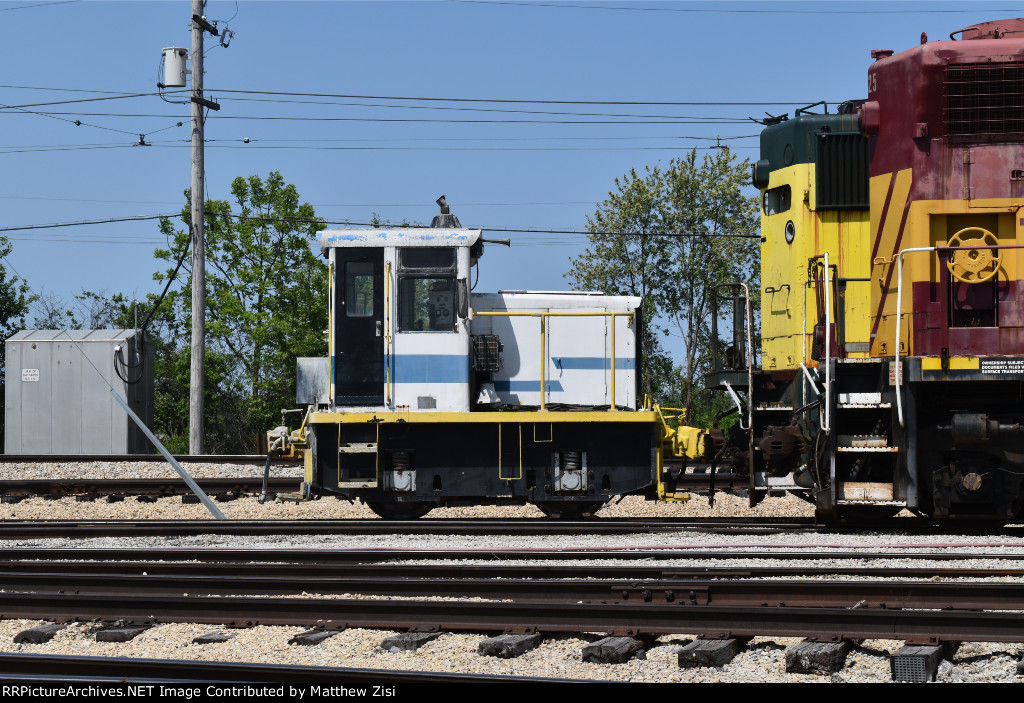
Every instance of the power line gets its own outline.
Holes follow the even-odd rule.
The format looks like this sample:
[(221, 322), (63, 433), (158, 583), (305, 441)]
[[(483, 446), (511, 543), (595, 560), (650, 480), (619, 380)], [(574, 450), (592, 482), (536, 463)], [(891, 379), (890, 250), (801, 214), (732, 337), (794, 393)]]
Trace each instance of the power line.
[(54, 5), (67, 4), (81, 1), (79, 0), (55, 0), (53, 1), (5, 8), (0, 8), (0, 12), (9, 11)]
[(116, 132), (127, 134), (133, 133), (123, 130), (85, 123), (77, 119), (73, 120), (56, 116), (56, 113), (52, 113), (28, 110), (18, 106), (11, 106), (0, 103), (0, 108), (12, 108), (22, 113), (45, 117), (73, 124), (76, 126), (86, 126)]
[[(645, 234), (689, 238), (760, 238), (760, 235), (702, 235), (679, 232), (642, 233), (617, 231), (595, 232), (585, 230), (488, 226), (481, 228), (493, 232), (548, 234), (595, 235), (608, 236), (640, 236)], [(182, 213), (146, 215), (102, 219), (5, 227), (0, 228), (0, 232), (31, 230), (101, 224), (129, 221), (139, 221), (180, 217)], [(203, 216), (225, 217), (247, 221), (296, 223), (373, 227), (375, 223), (346, 220), (335, 221), (318, 218), (279, 218), (267, 216), (249, 216), (235, 213), (207, 211)], [(409, 225), (400, 226), (419, 229), (430, 229), (426, 226)], [(399, 227), (389, 225), (381, 228)]]
[[(172, 201), (147, 201), (73, 198), (65, 198), (42, 196), (24, 196), (0, 195), (0, 199), (84, 202), (118, 203), (123, 204), (157, 204), (178, 205), (182, 203)], [(545, 201), (543, 202), (509, 202), (459, 203), (459, 207), (535, 206), (593, 204), (592, 201)], [(425, 207), (425, 203), (326, 203), (316, 204), (315, 208), (332, 207)]]
[[(714, 150), (719, 147), (685, 145), (654, 147), (633, 146), (615, 147), (533, 147), (529, 146), (505, 147), (406, 147), (360, 146), (271, 146), (250, 146), (249, 145), (216, 145), (209, 147), (215, 149), (269, 149), (273, 150), (360, 151), (433, 151), (455, 152), (460, 151), (474, 152), (497, 151), (519, 152), (528, 151), (534, 152), (581, 151), (669, 151)], [(737, 146), (732, 149), (758, 149), (758, 146)], [(169, 145), (158, 145), (173, 148)]]
[[(297, 138), (293, 139), (271, 138), (252, 138), (249, 142), (315, 142), (319, 143), (358, 142), (448, 142), (470, 141), (493, 142), (554, 141), (628, 141), (651, 140), (675, 140), (688, 139), (712, 141), (757, 138), (759, 134), (750, 135), (720, 136), (675, 135), (667, 136), (599, 136), (507, 137), (411, 137), (389, 138), (347, 138), (343, 139)], [(208, 139), (206, 143), (225, 142), (236, 142), (240, 139)]]
[(87, 225), (112, 223), (117, 222), (150, 220), (164, 218), (171, 218), (177, 216), (176, 214), (162, 214), (160, 215), (144, 215), (81, 221), (24, 225), (18, 226), (0, 227), (0, 232), (31, 230)]
[[(749, 118), (715, 118), (709, 119), (693, 117), (663, 117), (658, 120), (645, 119), (640, 120), (564, 120), (524, 119), (520, 120), (506, 119), (444, 119), (422, 118), (356, 117), (261, 116), (251, 115), (211, 115), (206, 118), (213, 120), (250, 120), (273, 121), (325, 122), (413, 123), (460, 124), (538, 124), (601, 125), (608, 124), (639, 125), (664, 125), (668, 126), (702, 124), (718, 125), (741, 124), (750, 125)], [(66, 115), (111, 117), (122, 118), (173, 118), (175, 115), (147, 113), (105, 113), (38, 111), (30, 114), (51, 115)]]
[[(160, 93), (136, 93), (132, 94), (118, 94), (100, 97), (88, 98), (84, 98), (73, 100), (57, 101), (25, 104), (19, 105), (0, 105), (0, 108), (7, 109), (17, 109), (35, 107), (70, 104), (88, 102), (105, 101), (129, 98), (158, 96)], [(163, 91), (166, 93), (182, 92), (183, 91)]]
[[(692, 151), (709, 151), (719, 148), (716, 146), (699, 146), (692, 144), (682, 144), (659, 146), (316, 146), (288, 145), (214, 144), (207, 147), (215, 149), (270, 149), (306, 151), (511, 151)], [(47, 153), (53, 151), (88, 151), (100, 149), (134, 148), (138, 143), (130, 144), (113, 144), (102, 146), (48, 146), (0, 149), (0, 153)], [(190, 148), (187, 143), (177, 144), (154, 142), (144, 144), (157, 148)], [(760, 147), (739, 145), (731, 147), (736, 150), (745, 149), (756, 149)]]
[(0, 84), (0, 88), (61, 92), (68, 92), (91, 93), (114, 95), (124, 96), (135, 95), (135, 92), (123, 91), (109, 91), (90, 89), (71, 88), (59, 87), (29, 86), (6, 84)]
[[(766, 101), (634, 101), (608, 100), (562, 100), (540, 99), (480, 98), (413, 96), (392, 96), (293, 92), (277, 91), (263, 91), (216, 88), (209, 92), (266, 95), (278, 95), (300, 97), (322, 97), (358, 99), (458, 102), (532, 104), (581, 105), (628, 105), (661, 106), (800, 106), (821, 102), (817, 100), (781, 101), (774, 102)], [(842, 101), (824, 101), (837, 104)]]
[[(234, 144), (240, 142), (256, 145), (278, 143), (385, 143), (436, 142), (520, 142), (553, 141), (564, 142), (581, 141), (653, 141), (664, 140), (679, 141), (685, 139), (700, 141), (721, 141), (757, 138), (761, 135), (749, 135), (719, 136), (676, 135), (666, 136), (600, 136), (586, 137), (566, 136), (544, 137), (428, 137), (323, 139), (319, 138), (255, 138), (209, 139), (205, 140), (207, 144)], [(99, 143), (6, 145), (0, 145), (0, 149), (43, 149), (109, 147), (118, 147), (125, 146), (123, 142), (103, 142)], [(172, 145), (188, 142), (187, 138), (176, 140), (152, 140), (151, 144)], [(148, 136), (163, 130), (144, 133)]]
[(574, 116), (623, 117), (661, 119), (715, 119), (730, 120), (736, 118), (696, 117), (669, 115), (660, 115), (574, 112), (506, 109), (500, 108), (461, 107), (434, 105), (401, 105), (381, 103), (327, 102), (323, 101), (289, 100), (258, 98), (245, 98), (233, 97), (222, 100), (241, 102), (264, 102), (274, 104), (307, 104), (342, 107), (369, 107), (395, 109), (460, 111), (514, 114), (528, 114)]
[[(598, 232), (564, 229), (481, 226), (480, 228), (490, 232), (561, 234), (609, 236), (668, 236), (680, 238), (727, 238), (760, 239), (760, 235), (733, 235), (729, 234), (713, 235), (706, 235), (678, 232), (661, 232), (649, 233), (614, 231)], [(348, 221), (331, 221), (320, 218), (277, 218), (265, 216), (249, 216), (232, 213), (214, 213), (220, 216), (249, 221), (282, 222), (297, 222), (364, 226), (369, 227), (377, 227), (373, 223)], [(401, 227), (419, 229), (431, 229), (425, 225), (389, 225), (378, 228), (384, 229)]]
[[(611, 100), (562, 100), (519, 98), (475, 98), (420, 96), (394, 96), (276, 91), (266, 91), (220, 88), (206, 88), (204, 92), (228, 93), (248, 95), (269, 95), (291, 97), (315, 97), (345, 99), (419, 101), (428, 102), (459, 102), (517, 104), (584, 105), (687, 106), (801, 106), (823, 102), (839, 104), (841, 100), (739, 101), (633, 101)], [(76, 101), (64, 101), (48, 103), (26, 104), (19, 107), (54, 105), (95, 100), (107, 100), (123, 98), (155, 96), (160, 93), (138, 93), (57, 87), (27, 86), (0, 84), (1, 88), (100, 93), (110, 97), (89, 98)], [(183, 89), (163, 92), (188, 92)], [(358, 105), (354, 103), (326, 103), (333, 104)], [(236, 100), (256, 100), (243, 98), (228, 98)], [(305, 101), (279, 101), (301, 103)]]

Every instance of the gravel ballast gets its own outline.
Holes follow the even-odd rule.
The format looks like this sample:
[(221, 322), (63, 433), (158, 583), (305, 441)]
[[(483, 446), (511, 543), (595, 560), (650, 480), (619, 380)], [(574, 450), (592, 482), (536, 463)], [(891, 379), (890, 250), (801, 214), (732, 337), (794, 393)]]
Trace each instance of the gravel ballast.
[[(385, 638), (399, 633), (380, 630), (346, 630), (311, 647), (287, 644), (303, 628), (269, 627), (229, 630), (233, 637), (219, 644), (197, 645), (192, 639), (217, 628), (207, 625), (157, 625), (126, 643), (95, 642), (100, 623), (74, 623), (45, 644), (13, 644), (14, 636), (40, 621), (0, 620), (0, 651), (98, 656), (122, 656), (256, 662), (384, 669), (405, 669), (641, 682), (890, 682), (889, 654), (904, 645), (901, 641), (867, 640), (850, 650), (843, 670), (833, 675), (786, 674), (785, 648), (799, 641), (791, 638), (754, 638), (725, 668), (679, 668), (678, 651), (694, 638), (688, 633), (658, 637), (644, 656), (621, 664), (591, 664), (582, 662), (582, 648), (607, 634), (547, 636), (537, 648), (510, 660), (478, 655), (480, 642), (497, 633), (445, 634), (414, 651), (394, 652), (380, 648)], [(169, 538), (4, 540), (4, 548), (68, 547), (75, 545), (112, 548), (181, 547), (185, 559), (190, 548), (243, 547), (362, 549), (380, 548), (481, 549), (481, 562), (487, 562), (487, 549), (568, 549), (667, 548), (702, 550), (714, 547), (763, 554), (756, 560), (722, 560), (719, 565), (776, 565), (772, 551), (893, 550), (893, 558), (871, 562), (873, 566), (911, 565), (913, 552), (974, 552), (982, 541), (987, 554), (1024, 554), (1024, 539), (1014, 536), (830, 534), (781, 533), (762, 536), (680, 533), (603, 536), (493, 537), (417, 535), (379, 536), (298, 536), (263, 538), (218, 535)], [(203, 505), (182, 504), (180, 497), (168, 497), (149, 504), (130, 499), (117, 503), (31, 498), (15, 504), (0, 504), (1, 520), (209, 519)], [(713, 508), (700, 496), (681, 504), (658, 504), (631, 497), (602, 509), (598, 516), (674, 517), (746, 515), (791, 517), (812, 515), (812, 506), (794, 497), (770, 498), (751, 510), (745, 498), (718, 494)], [(954, 660), (940, 667), (940, 681), (1018, 681), (1016, 662), (1024, 653), (1022, 644), (963, 643)], [(374, 515), (364, 506), (330, 498), (304, 503), (259, 503), (252, 496), (218, 505), (230, 519), (372, 519)], [(174, 476), (173, 471), (156, 463), (92, 463), (81, 465), (42, 465), (8, 464), (0, 467), (0, 479)], [(542, 517), (534, 507), (435, 508), (428, 517)], [(244, 466), (226, 467), (197, 465), (188, 467), (193, 476), (257, 476), (263, 467)], [(996, 561), (975, 560), (957, 565), (993, 568), (1000, 563)], [(300, 476), (296, 466), (274, 469), (276, 475)], [(686, 560), (658, 561), (659, 565), (694, 565)], [(636, 563), (649, 564), (640, 553)], [(827, 555), (816, 563), (828, 564)]]

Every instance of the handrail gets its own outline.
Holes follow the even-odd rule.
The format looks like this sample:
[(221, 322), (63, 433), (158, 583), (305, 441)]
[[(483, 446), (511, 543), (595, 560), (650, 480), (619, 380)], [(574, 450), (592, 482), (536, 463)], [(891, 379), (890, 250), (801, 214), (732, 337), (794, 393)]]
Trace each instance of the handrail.
[(803, 362), (799, 364), (799, 365), (802, 370), (804, 375), (809, 382), (810, 380), (812, 390), (814, 391), (816, 395), (820, 395), (820, 393), (816, 387), (816, 381), (812, 378), (808, 369)]
[[(737, 408), (739, 415), (739, 419), (740, 429), (745, 430), (749, 430), (752, 426), (752, 416), (748, 421), (748, 426), (743, 425), (742, 413), (743, 409), (742, 404), (737, 394), (733, 389), (731, 385), (728, 381), (724, 381), (727, 392), (728, 392)], [(751, 415), (753, 403), (748, 402)], [(748, 401), (749, 399), (749, 388), (748, 390)]]
[(831, 405), (832, 399), (831, 390), (831, 310), (829, 252), (824, 251), (824, 277), (823, 281), (825, 304), (825, 323), (824, 327), (825, 345), (824, 363), (825, 367), (825, 419), (823, 430), (827, 435), (831, 428)]
[[(897, 257), (897, 293), (895, 341), (894, 348), (894, 360), (895, 372), (894, 376), (899, 426), (904, 427), (903, 409), (901, 387), (901, 369), (899, 353), (900, 349), (902, 313), (902, 284), (903, 258), (905, 254), (923, 252), (951, 252), (961, 250), (1024, 249), (1024, 244), (1009, 244), (1007, 245), (977, 245), (956, 247), (946, 246), (940, 246), (908, 248), (900, 251)], [(908, 355), (910, 350), (910, 346), (908, 342)]]
[(634, 312), (618, 312), (612, 311), (604, 312), (588, 311), (572, 312), (562, 311), (558, 312), (532, 311), (480, 311), (470, 310), (471, 317), (481, 316), (510, 317), (539, 317), (541, 321), (540, 336), (541, 340), (540, 387), (540, 410), (545, 410), (546, 381), (545, 374), (547, 363), (547, 352), (546, 325), (548, 317), (611, 317), (611, 348), (610, 391), (611, 399), (609, 411), (617, 411), (616, 405), (615, 380), (616, 376), (615, 353), (615, 317), (628, 317), (631, 323), (634, 317)]
[(754, 341), (751, 334), (752, 314), (749, 287), (744, 283), (740, 283), (744, 290), (745, 302), (745, 321), (747, 374), (748, 378), (748, 390), (747, 394), (748, 404), (748, 429), (753, 428), (753, 409), (754, 405), (753, 398), (754, 387), (753, 382), (753, 347)]
[(391, 358), (391, 326), (390, 315), (391, 301), (390, 297), (391, 281), (391, 261), (386, 263), (385, 288), (385, 299), (384, 303), (385, 315), (385, 361), (386, 383), (386, 406), (390, 407), (392, 403), (392, 380), (390, 372)]

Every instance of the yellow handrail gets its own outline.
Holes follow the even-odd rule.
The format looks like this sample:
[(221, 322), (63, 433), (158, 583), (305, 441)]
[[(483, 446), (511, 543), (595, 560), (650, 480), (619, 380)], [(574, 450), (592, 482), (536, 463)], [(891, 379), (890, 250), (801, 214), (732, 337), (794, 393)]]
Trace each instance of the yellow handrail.
[(392, 401), (392, 380), (390, 375), (391, 335), (390, 310), (390, 293), (391, 261), (386, 263), (385, 292), (385, 299), (384, 303), (385, 315), (385, 357), (386, 380), (387, 400), (386, 405), (390, 408)]

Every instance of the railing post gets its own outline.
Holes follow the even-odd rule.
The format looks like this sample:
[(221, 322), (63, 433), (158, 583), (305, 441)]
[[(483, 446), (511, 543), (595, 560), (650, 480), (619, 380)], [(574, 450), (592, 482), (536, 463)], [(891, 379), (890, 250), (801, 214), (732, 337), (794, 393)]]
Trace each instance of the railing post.
[(540, 367), (540, 411), (545, 410), (546, 378), (546, 329), (546, 314), (541, 313), (540, 318), (541, 322), (540, 339), (541, 358)]
[(610, 382), (611, 396), (610, 411), (616, 411), (616, 386), (615, 347), (615, 330), (616, 314), (614, 313), (610, 316), (611, 326), (611, 352), (610, 356), (611, 364), (611, 384)]

